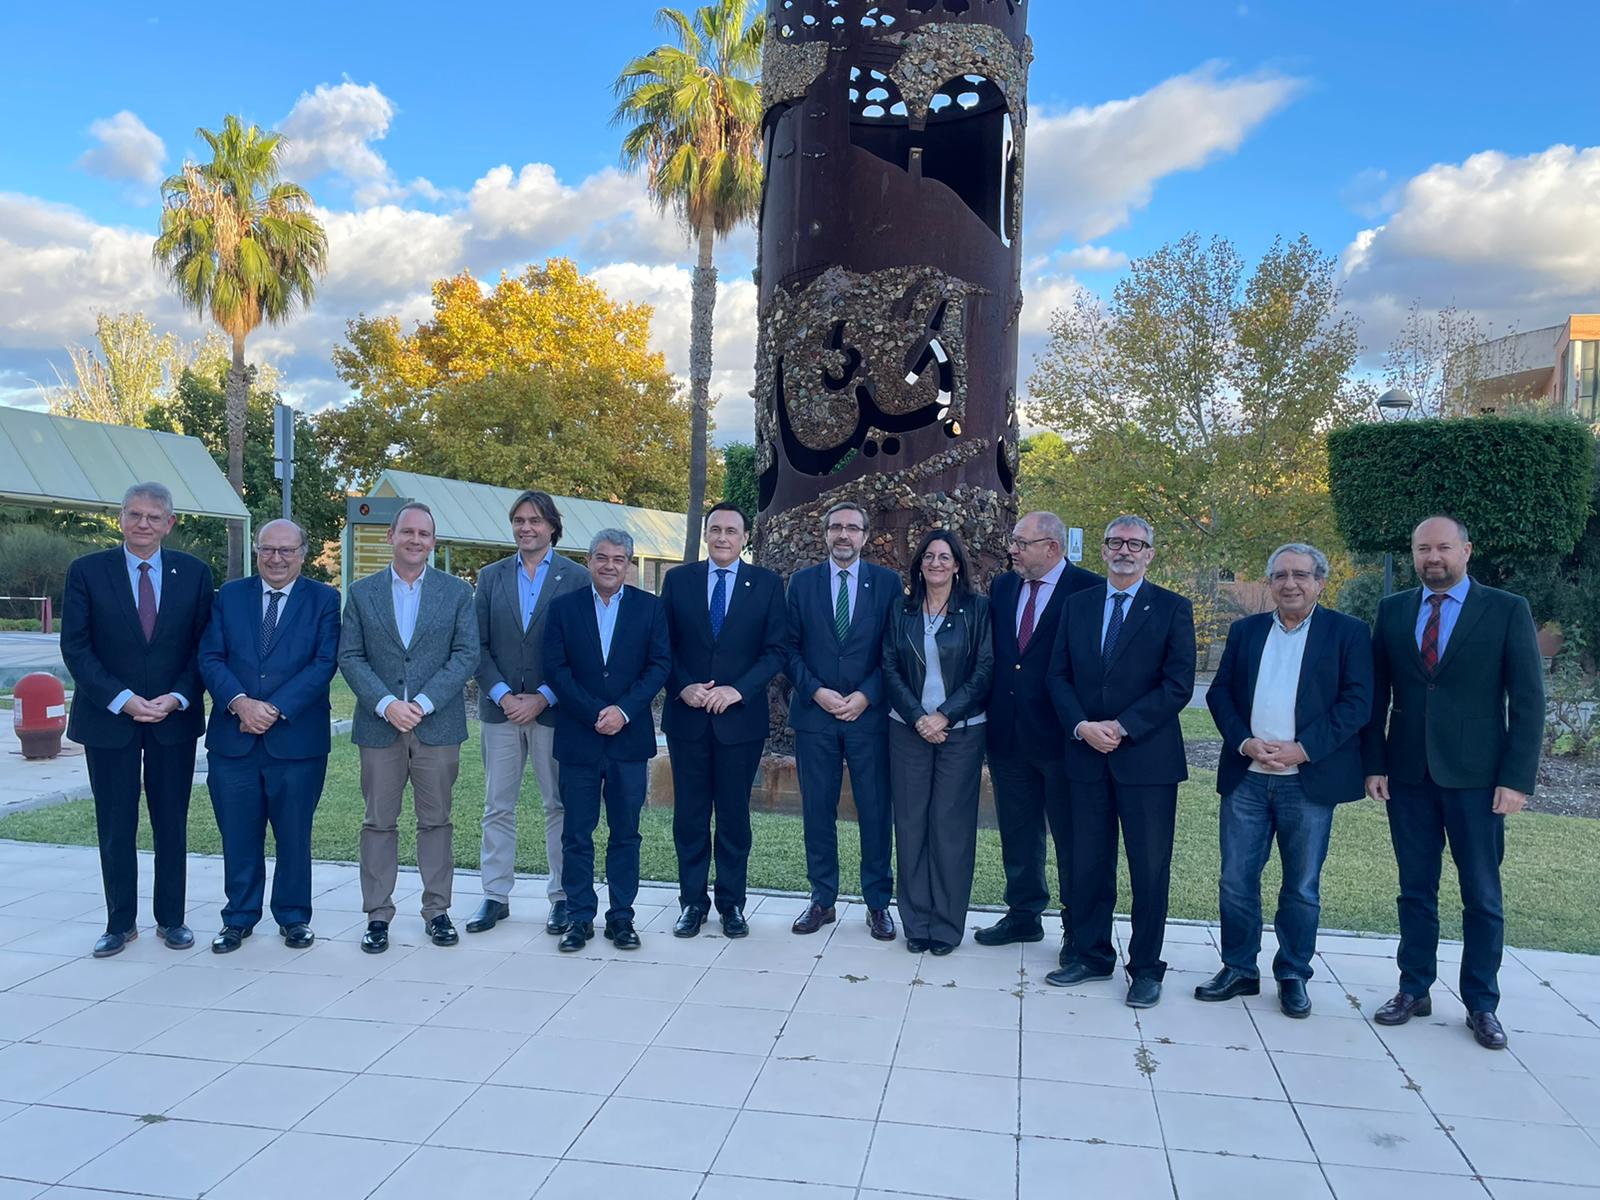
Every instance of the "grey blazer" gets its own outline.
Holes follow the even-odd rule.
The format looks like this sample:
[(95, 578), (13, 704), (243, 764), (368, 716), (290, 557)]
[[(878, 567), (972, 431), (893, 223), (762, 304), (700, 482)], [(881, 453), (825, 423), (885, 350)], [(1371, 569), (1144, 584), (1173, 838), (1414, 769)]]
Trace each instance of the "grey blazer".
[(464, 688), (478, 662), (479, 647), (471, 587), (464, 580), (430, 567), (425, 569), (417, 618), (410, 646), (402, 645), (394, 615), (389, 567), (352, 583), (345, 608), (338, 655), (339, 668), (356, 696), (351, 738), (357, 746), (383, 747), (393, 744), (399, 733), (376, 713), (376, 704), (389, 693), (405, 700), (424, 693), (435, 707), (415, 729), (419, 741), (431, 745), (460, 744), (467, 736)]
[[(479, 687), (479, 714), (481, 722), (504, 723), (508, 718), (489, 695), (498, 684), (505, 683), (513, 693), (533, 693), (545, 682), (542, 648), (549, 604), (560, 595), (590, 586), (588, 570), (552, 550), (548, 569), (527, 628), (522, 628), (518, 581), (518, 554), (487, 565), (479, 573), (475, 604), (481, 654), (476, 675)], [(537, 723), (554, 727), (555, 714), (549, 707), (540, 716)]]

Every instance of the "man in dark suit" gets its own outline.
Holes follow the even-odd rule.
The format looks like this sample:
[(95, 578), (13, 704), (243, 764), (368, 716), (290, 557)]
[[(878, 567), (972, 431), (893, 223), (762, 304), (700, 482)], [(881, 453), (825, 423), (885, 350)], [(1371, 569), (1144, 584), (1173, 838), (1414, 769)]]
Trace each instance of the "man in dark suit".
[(1006, 913), (993, 925), (976, 931), (975, 941), (988, 946), (1043, 940), (1042, 915), (1050, 901), (1046, 839), (1047, 826), (1056, 846), (1063, 935), (1059, 966), (1069, 957), (1071, 926), (1068, 905), (1071, 841), (1065, 761), (1066, 736), (1050, 699), (1047, 678), (1056, 632), (1068, 595), (1104, 585), (1103, 578), (1064, 559), (1067, 530), (1054, 513), (1034, 512), (1017, 521), (1010, 543), (1013, 571), (1001, 575), (992, 586), (990, 607), (995, 666), (986, 727), (988, 755), (1005, 878)]
[(226, 896), (221, 930), (211, 943), (215, 954), (235, 952), (261, 919), (265, 887), (265, 834), (270, 822), (276, 846), (271, 911), (287, 946), (298, 950), (312, 946), (312, 821), (323, 787), (330, 748), (330, 685), (337, 668), (340, 621), (338, 590), (300, 575), (308, 548), (306, 532), (293, 521), (281, 519), (263, 524), (256, 538), (257, 575), (227, 583), (217, 592), (212, 618), (200, 645), (200, 672), (213, 701), (208, 731), (208, 784), (223, 846)]
[(591, 538), (588, 560), (591, 588), (567, 594), (551, 604), (545, 638), (545, 677), (557, 696), (554, 753), (559, 764), (563, 807), (563, 883), (567, 893), (569, 926), (558, 946), (564, 952), (580, 951), (593, 936), (598, 906), (594, 875), (594, 835), (604, 803), (608, 829), (606, 875), (609, 903), (603, 934), (618, 950), (639, 948), (633, 903), (639, 886), (640, 818), (646, 796), (648, 761), (657, 754), (652, 702), (667, 680), (672, 659), (665, 612), (657, 597), (624, 583), (635, 546), (627, 531), (605, 528)]
[(661, 591), (673, 654), (662, 725), (667, 739), (674, 794), (674, 840), (679, 864), (681, 913), (673, 932), (680, 937), (694, 937), (706, 919), (711, 901), (707, 887), (712, 857), (712, 816), (715, 812), (716, 905), (725, 935), (733, 939), (749, 934), (744, 914), (748, 860), (751, 848), (750, 798), (769, 724), (768, 685), (785, 664), (789, 642), (784, 588), (777, 573), (740, 561), (748, 537), (748, 519), (736, 505), (725, 502), (712, 507), (705, 520), (706, 561), (682, 565), (667, 572)]
[(1132, 885), (1132, 933), (1128, 948), (1128, 1006), (1142, 1009), (1158, 1003), (1166, 964), (1160, 957), (1167, 911), (1178, 785), (1188, 774), (1179, 714), (1193, 695), (1196, 647), (1190, 602), (1144, 578), (1154, 554), (1153, 531), (1143, 517), (1119, 516), (1106, 529), (1101, 555), (1108, 568), (1106, 588), (1082, 590), (1069, 598), (1056, 634), (1049, 687), (1062, 727), (1068, 734), (1066, 761), (1072, 829), (1071, 914), (1074, 931), (1069, 963), (1046, 978), (1058, 987), (1111, 977), (1117, 962), (1112, 933), (1117, 889), (1116, 850), (1120, 822)]
[(517, 805), (523, 779), (531, 760), (545, 815), (545, 845), (549, 873), (546, 890), (550, 907), (544, 929), (553, 936), (566, 932), (567, 906), (561, 871), (563, 810), (559, 790), (559, 768), (553, 756), (555, 694), (545, 681), (543, 643), (549, 605), (560, 595), (588, 589), (588, 572), (555, 551), (563, 530), (560, 512), (547, 492), (527, 490), (511, 505), (510, 522), (518, 553), (484, 567), (477, 578), (476, 606), (481, 652), (478, 669), (480, 736), (485, 775), (485, 799), (480, 860), (484, 902), (465, 927), (469, 933), (485, 932), (510, 915), (509, 898), (515, 879)]
[(1222, 970), (1194, 991), (1197, 1000), (1216, 1001), (1260, 993), (1258, 959), (1261, 943), (1261, 875), (1276, 835), (1283, 871), (1274, 926), (1279, 947), (1273, 966), (1282, 1012), (1295, 1019), (1310, 1016), (1311, 1005), (1305, 984), (1311, 977), (1320, 909), (1320, 878), (1336, 806), (1363, 795), (1359, 734), (1372, 715), (1372, 642), (1364, 621), (1316, 605), (1328, 575), (1327, 556), (1309, 544), (1291, 543), (1277, 548), (1267, 561), (1267, 577), (1275, 609), (1239, 619), (1231, 624), (1221, 663), (1206, 698), (1224, 744), (1219, 766), (1221, 875), (1219, 884)]
[(811, 899), (807, 909), (793, 922), (793, 932), (809, 935), (835, 919), (839, 877), (836, 822), (844, 769), (848, 763), (861, 843), (861, 883), (871, 937), (893, 941), (892, 813), (888, 791), (887, 707), (884, 701), (881, 667), (883, 632), (893, 604), (902, 592), (897, 574), (861, 560), (869, 523), (865, 511), (853, 503), (833, 505), (822, 519), (829, 560), (795, 572), (788, 585), (787, 601), (792, 647), (787, 671), (792, 687), (788, 722), (794, 733)]
[(1423, 586), (1389, 596), (1380, 603), (1373, 635), (1375, 690), (1374, 718), (1362, 737), (1367, 794), (1385, 802), (1399, 870), (1399, 991), (1373, 1015), (1380, 1024), (1397, 1025), (1432, 1012), (1429, 991), (1437, 975), (1439, 869), (1446, 837), (1459, 875), (1464, 907), (1460, 994), (1474, 1038), (1485, 1048), (1502, 1049), (1508, 1040), (1497, 1015), (1504, 921), (1500, 873), (1506, 815), (1521, 811), (1535, 784), (1545, 717), (1542, 666), (1529, 606), (1524, 598), (1478, 583), (1466, 575), (1472, 548), (1465, 525), (1451, 516), (1435, 516), (1421, 522), (1412, 533), (1413, 563)]
[(185, 923), (186, 825), (198, 738), (203, 730), (202, 686), (197, 659), (200, 639), (211, 616), (214, 585), (209, 568), (197, 558), (161, 547), (176, 522), (169, 488), (149, 481), (128, 488), (118, 517), (124, 545), (74, 560), (66, 578), (60, 649), (75, 687), (67, 735), (84, 746), (96, 814), (98, 841), (107, 906), (107, 928), (94, 945), (94, 957), (115, 956), (137, 933), (137, 840), (141, 776), (150, 818), (155, 853), (154, 910), (157, 936), (175, 950), (193, 946), (193, 935)]

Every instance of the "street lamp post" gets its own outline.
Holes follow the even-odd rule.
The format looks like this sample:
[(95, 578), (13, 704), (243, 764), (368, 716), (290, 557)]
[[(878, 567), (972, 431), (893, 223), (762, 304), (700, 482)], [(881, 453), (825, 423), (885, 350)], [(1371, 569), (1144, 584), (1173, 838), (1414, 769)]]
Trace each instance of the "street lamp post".
[[(1377, 399), (1376, 406), (1382, 420), (1403, 420), (1407, 418), (1415, 406), (1415, 398), (1402, 388), (1396, 387), (1388, 390)], [(1388, 597), (1393, 591), (1393, 552), (1385, 552), (1383, 562), (1383, 596)]]

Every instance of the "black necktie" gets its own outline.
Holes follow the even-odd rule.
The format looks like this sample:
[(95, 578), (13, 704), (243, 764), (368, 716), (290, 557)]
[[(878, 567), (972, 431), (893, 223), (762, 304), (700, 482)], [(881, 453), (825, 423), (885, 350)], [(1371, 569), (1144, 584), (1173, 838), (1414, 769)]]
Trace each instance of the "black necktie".
[(1129, 598), (1128, 593), (1118, 592), (1112, 595), (1113, 611), (1109, 620), (1103, 646), (1103, 668), (1108, 668), (1116, 646), (1124, 621), (1123, 606)]
[(260, 636), (260, 654), (263, 658), (270, 648), (278, 619), (279, 605), (283, 598), (283, 592), (274, 590), (268, 593), (269, 603), (261, 625)]

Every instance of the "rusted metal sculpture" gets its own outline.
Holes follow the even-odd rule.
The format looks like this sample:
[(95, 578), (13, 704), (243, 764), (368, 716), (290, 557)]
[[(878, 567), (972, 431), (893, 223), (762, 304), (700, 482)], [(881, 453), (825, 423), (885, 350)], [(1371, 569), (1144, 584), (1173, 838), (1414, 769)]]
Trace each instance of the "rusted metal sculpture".
[(760, 316), (756, 390), (760, 508), (757, 546), (761, 561), (786, 573), (825, 556), (819, 516), (838, 499), (863, 503), (872, 522), (869, 558), (903, 571), (922, 531), (940, 524), (959, 530), (988, 573), (1004, 563), (1007, 537), (1015, 517), (1017, 325), (1021, 307), (1021, 219), (1027, 77), (1033, 49), (1025, 34), (1026, 0), (769, 0), (763, 85), (766, 168), (758, 267)]

